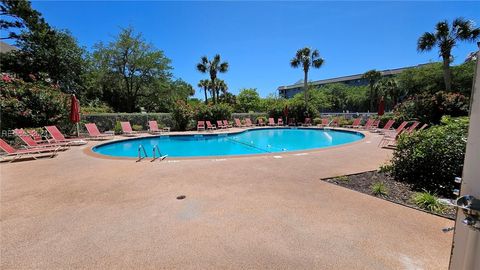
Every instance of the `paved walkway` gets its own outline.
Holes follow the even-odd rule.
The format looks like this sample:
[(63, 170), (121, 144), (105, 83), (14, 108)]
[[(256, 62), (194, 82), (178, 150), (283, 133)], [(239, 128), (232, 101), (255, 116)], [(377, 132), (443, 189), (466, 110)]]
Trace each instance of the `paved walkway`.
[[(301, 154), (282, 154), (282, 158), (262, 156), (220, 159), (216, 160), (208, 159), (153, 162), (143, 161), (100, 159), (86, 155), (81, 147), (73, 148), (53, 159), (1, 164), (1, 269), (24, 268), (61, 269), (70, 268), (103, 269), (107, 268), (146, 269), (172, 268), (183, 269), (287, 269), (447, 269), (452, 235), (442, 233), (441, 228), (454, 225), (452, 221), (398, 205), (324, 182), (320, 178), (328, 177), (376, 169), (390, 157), (391, 151), (377, 148), (379, 136), (369, 134), (364, 141), (348, 145)], [(185, 200), (176, 200), (177, 195), (187, 195)]]

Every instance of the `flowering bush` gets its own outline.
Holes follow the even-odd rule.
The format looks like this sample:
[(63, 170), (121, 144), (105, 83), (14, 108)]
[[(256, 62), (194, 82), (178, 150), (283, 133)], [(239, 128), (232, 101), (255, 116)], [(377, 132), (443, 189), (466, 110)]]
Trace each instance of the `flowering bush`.
[(68, 121), (69, 109), (69, 96), (63, 93), (58, 89), (51, 85), (43, 81), (25, 82), (20, 79), (15, 79), (3, 77), (0, 83), (0, 90), (1, 128), (6, 129), (29, 127), (36, 127), (53, 124), (60, 124)]

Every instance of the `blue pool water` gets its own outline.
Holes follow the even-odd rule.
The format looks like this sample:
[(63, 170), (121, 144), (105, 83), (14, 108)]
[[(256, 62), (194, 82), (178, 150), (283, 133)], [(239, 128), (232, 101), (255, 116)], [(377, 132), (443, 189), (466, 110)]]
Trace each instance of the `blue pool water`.
[(108, 143), (94, 147), (93, 151), (103, 155), (121, 157), (138, 157), (138, 149), (141, 144), (145, 149), (148, 157), (152, 157), (152, 152), (155, 145), (157, 145), (162, 155), (167, 155), (171, 157), (227, 156), (234, 155), (244, 155), (277, 153), (322, 148), (350, 143), (362, 139), (364, 136), (360, 133), (325, 129), (279, 128), (267, 128), (265, 129), (255, 129), (233, 134), (184, 135), (178, 136), (157, 136), (126, 140)]

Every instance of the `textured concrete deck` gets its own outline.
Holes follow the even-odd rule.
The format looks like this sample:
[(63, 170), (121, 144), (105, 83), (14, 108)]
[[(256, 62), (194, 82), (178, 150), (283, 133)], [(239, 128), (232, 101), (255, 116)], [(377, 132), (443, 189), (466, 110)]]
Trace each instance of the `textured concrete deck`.
[[(441, 233), (442, 227), (454, 225), (451, 221), (323, 182), (320, 178), (376, 169), (388, 159), (392, 152), (377, 148), (378, 136), (370, 134), (363, 142), (302, 154), (282, 154), (282, 158), (267, 156), (232, 158), (217, 161), (210, 159), (153, 162), (143, 161), (100, 159), (86, 155), (81, 147), (71, 149), (54, 158), (0, 165), (1, 175), (1, 269), (33, 268), (56, 269), (74, 268), (103, 269), (107, 268), (150, 269), (168, 268), (195, 269), (229, 268), (260, 269), (447, 269), (452, 235)], [(187, 195), (185, 200), (176, 200), (177, 195)]]

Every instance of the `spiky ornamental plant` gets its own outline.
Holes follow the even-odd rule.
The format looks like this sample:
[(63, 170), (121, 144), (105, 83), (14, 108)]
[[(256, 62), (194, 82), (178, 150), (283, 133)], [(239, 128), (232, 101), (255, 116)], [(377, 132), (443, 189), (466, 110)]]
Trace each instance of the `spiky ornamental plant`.
[(219, 54), (217, 54), (212, 58), (214, 59), (210, 60), (205, 56), (201, 57), (201, 62), (197, 64), (197, 70), (201, 72), (202, 73), (209, 74), (210, 76), (211, 85), (215, 88), (212, 89), (212, 98), (215, 104), (216, 102), (217, 104), (219, 91), (216, 87), (217, 74), (220, 73), (226, 73), (228, 70), (229, 66), (228, 62), (221, 62), (221, 58)]
[(453, 21), (451, 27), (446, 20), (437, 23), (434, 32), (426, 32), (418, 39), (417, 46), (417, 50), (421, 52), (430, 51), (436, 46), (439, 48), (439, 56), (442, 57), (443, 63), (444, 81), (447, 92), (451, 90), (451, 80), (450, 63), (452, 60), (451, 49), (456, 46), (457, 41), (467, 41), (472, 42), (478, 39), (480, 32), (480, 28), (475, 28), (474, 23), (470, 21), (462, 18), (458, 18)]
[(317, 49), (313, 49), (306, 47), (305, 48), (299, 49), (296, 53), (295, 57), (290, 61), (290, 65), (294, 68), (302, 67), (304, 72), (304, 92), (305, 104), (307, 107), (308, 99), (308, 74), (310, 67), (317, 68), (321, 68), (324, 63), (324, 59), (320, 57), (319, 51)]

